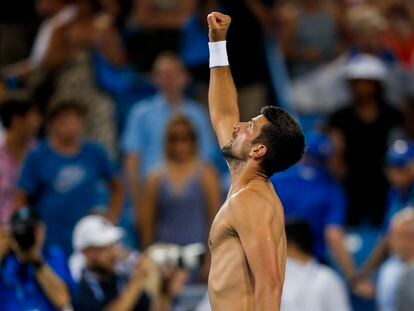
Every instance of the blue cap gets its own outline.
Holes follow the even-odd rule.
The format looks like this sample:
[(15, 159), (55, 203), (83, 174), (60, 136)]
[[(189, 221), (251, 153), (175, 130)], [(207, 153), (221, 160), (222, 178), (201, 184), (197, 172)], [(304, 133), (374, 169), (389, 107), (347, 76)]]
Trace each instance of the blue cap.
[(401, 168), (413, 162), (414, 162), (414, 143), (406, 140), (396, 140), (389, 149), (387, 153), (386, 161), (388, 166), (398, 167)]
[(306, 151), (306, 155), (308, 159), (315, 160), (319, 162), (324, 162), (330, 158), (334, 153), (334, 148), (333, 144), (327, 135), (319, 133), (313, 133), (308, 135), (306, 139), (306, 144), (307, 146)]

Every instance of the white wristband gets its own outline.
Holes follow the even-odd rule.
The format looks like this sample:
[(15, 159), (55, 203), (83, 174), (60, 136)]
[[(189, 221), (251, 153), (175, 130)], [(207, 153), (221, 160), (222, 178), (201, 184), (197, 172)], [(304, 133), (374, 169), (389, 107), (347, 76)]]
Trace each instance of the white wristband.
[(218, 42), (209, 42), (209, 49), (210, 53), (209, 64), (210, 68), (219, 67), (229, 66), (228, 55), (227, 57), (226, 41), (220, 41)]

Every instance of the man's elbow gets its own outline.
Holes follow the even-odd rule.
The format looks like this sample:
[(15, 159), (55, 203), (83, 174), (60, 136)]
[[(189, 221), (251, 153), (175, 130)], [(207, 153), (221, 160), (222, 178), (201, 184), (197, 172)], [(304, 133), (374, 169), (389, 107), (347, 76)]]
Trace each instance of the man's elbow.
[(256, 286), (255, 296), (257, 303), (261, 305), (262, 304), (264, 303), (266, 305), (271, 304), (276, 305), (280, 305), (281, 298), (283, 286), (282, 282), (275, 280), (271, 280), (259, 287)]

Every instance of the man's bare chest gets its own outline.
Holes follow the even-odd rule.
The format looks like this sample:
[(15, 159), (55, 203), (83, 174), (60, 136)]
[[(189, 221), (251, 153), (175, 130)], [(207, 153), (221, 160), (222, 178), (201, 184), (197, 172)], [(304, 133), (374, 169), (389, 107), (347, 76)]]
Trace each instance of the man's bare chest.
[(212, 253), (214, 253), (219, 247), (228, 242), (230, 238), (233, 238), (237, 236), (236, 231), (230, 226), (231, 220), (231, 216), (227, 208), (226, 202), (219, 211), (216, 216), (212, 224), (209, 237), (209, 246)]

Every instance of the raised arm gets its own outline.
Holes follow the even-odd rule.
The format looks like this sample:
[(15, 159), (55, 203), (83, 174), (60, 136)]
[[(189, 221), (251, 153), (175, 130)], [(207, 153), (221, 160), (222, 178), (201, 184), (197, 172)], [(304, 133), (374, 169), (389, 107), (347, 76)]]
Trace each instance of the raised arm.
[[(223, 43), (225, 45), (226, 35), (232, 19), (228, 16), (217, 12), (212, 12), (207, 18), (209, 27), (211, 70), (210, 75), (209, 98), (209, 106), (211, 121), (221, 147), (228, 143), (231, 139), (234, 125), (239, 122), (239, 111), (237, 101), (237, 94), (236, 90), (229, 66), (226, 63), (226, 54), (223, 50)], [(225, 62), (221, 61), (224, 56)]]

